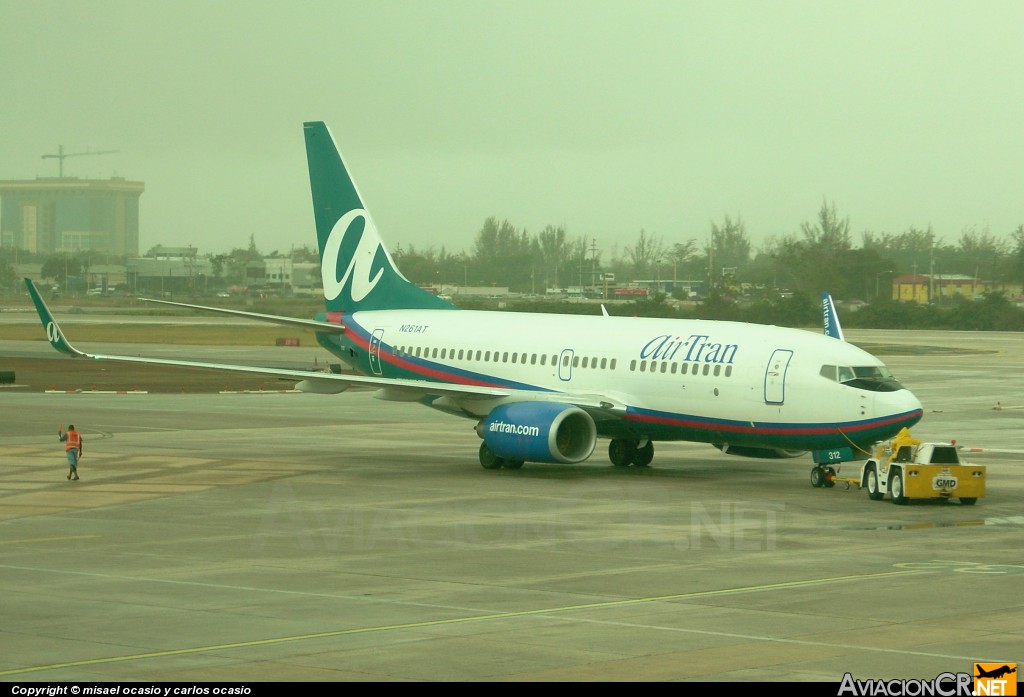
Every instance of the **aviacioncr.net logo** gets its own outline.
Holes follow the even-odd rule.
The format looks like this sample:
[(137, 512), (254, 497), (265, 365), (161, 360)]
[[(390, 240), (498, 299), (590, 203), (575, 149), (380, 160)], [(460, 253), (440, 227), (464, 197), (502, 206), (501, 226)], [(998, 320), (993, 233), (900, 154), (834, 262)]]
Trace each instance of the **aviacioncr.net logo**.
[[(341, 294), (347, 282), (351, 279), (351, 302), (359, 302), (368, 296), (382, 279), (385, 271), (383, 267), (377, 269), (373, 276), (373, 263), (379, 249), (383, 251), (390, 269), (397, 274), (394, 264), (384, 248), (374, 225), (364, 209), (354, 209), (342, 216), (334, 226), (324, 246), (322, 264), (322, 276), (325, 299), (333, 300)], [(339, 259), (344, 242), (359, 219), (363, 221), (362, 231), (358, 240), (355, 250), (348, 262), (343, 274), (338, 278)]]

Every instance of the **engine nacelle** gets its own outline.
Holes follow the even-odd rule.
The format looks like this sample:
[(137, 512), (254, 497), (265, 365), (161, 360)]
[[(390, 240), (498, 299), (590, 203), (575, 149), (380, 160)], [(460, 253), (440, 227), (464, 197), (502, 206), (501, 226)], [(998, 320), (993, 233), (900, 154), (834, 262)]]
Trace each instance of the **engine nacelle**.
[(297, 390), (308, 393), (323, 394), (337, 394), (345, 391), (349, 389), (349, 385), (335, 380), (314, 379), (301, 380), (294, 386)]
[(768, 459), (775, 459), (794, 458), (803, 455), (806, 451), (789, 450), (774, 448), (763, 448), (747, 446), (740, 446), (728, 444), (712, 444), (718, 449), (727, 454), (753, 458)]
[(497, 406), (477, 426), (478, 434), (498, 457), (526, 461), (558, 463), (576, 463), (587, 459), (594, 451), (597, 437), (595, 423), (587, 412), (575, 406), (563, 403), (533, 402), (522, 402)]

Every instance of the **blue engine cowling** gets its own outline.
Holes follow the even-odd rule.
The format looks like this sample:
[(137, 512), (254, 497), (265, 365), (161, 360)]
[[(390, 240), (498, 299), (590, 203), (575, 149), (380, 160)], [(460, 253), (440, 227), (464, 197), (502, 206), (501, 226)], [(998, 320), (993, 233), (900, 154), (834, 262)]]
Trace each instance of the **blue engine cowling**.
[(478, 424), (477, 431), (487, 445), (498, 457), (527, 461), (557, 463), (576, 463), (587, 459), (596, 447), (596, 427), (593, 420), (587, 412), (570, 404), (539, 402), (522, 402), (497, 406)]
[(753, 458), (768, 459), (775, 459), (794, 458), (803, 455), (806, 451), (787, 450), (778, 448), (765, 448), (746, 446), (739, 446), (727, 444), (721, 444), (715, 443), (714, 447), (727, 454)]

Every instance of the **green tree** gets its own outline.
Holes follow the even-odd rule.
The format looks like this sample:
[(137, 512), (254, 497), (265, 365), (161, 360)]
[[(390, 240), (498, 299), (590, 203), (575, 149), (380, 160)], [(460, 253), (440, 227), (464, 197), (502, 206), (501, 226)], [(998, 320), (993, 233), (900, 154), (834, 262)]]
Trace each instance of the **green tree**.
[(300, 263), (319, 263), (319, 254), (317, 250), (307, 245), (302, 246), (293, 248), (290, 252), (289, 255), (293, 262)]
[(539, 233), (538, 238), (539, 247), (544, 266), (544, 278), (545, 286), (549, 288), (560, 288), (559, 277), (559, 268), (565, 263), (568, 250), (566, 239), (566, 230), (561, 226), (556, 227), (548, 225)]
[(1013, 245), (1013, 249), (1010, 255), (1010, 269), (1009, 276), (1010, 280), (1019, 283), (1024, 283), (1024, 225), (1019, 225), (1011, 235)]
[(625, 254), (632, 268), (633, 279), (649, 279), (658, 275), (658, 271), (655, 267), (666, 258), (666, 246), (663, 240), (656, 234), (649, 234), (641, 228), (636, 243), (625, 248)]
[(801, 224), (802, 237), (790, 236), (782, 239), (778, 244), (775, 252), (776, 268), (780, 286), (812, 295), (827, 290), (839, 299), (858, 295), (862, 292), (865, 270), (860, 262), (851, 253), (850, 228), (849, 218), (840, 219), (834, 204), (824, 201), (820, 209), (816, 223), (805, 222)]
[(493, 216), (486, 219), (474, 242), (473, 261), (485, 285), (503, 286), (518, 290), (525, 290), (532, 287), (533, 275), (539, 268), (540, 257), (539, 244), (524, 231), (519, 231), (507, 220), (500, 222)]
[(724, 216), (724, 222), (720, 225), (713, 222), (711, 228), (710, 248), (709, 252), (712, 256), (716, 268), (727, 268), (741, 267), (747, 264), (750, 260), (751, 245), (745, 229), (745, 225), (739, 216), (734, 222), (729, 216)]
[(0, 288), (6, 288), (13, 289), (16, 282), (16, 273), (13, 264), (7, 259), (0, 259)]
[(76, 257), (68, 254), (61, 254), (48, 257), (43, 264), (41, 271), (41, 276), (45, 279), (52, 279), (63, 289), (67, 288), (69, 277), (78, 277), (81, 273), (81, 263)]
[(998, 277), (1000, 259), (1005, 258), (1010, 252), (1009, 241), (997, 238), (986, 228), (980, 231), (972, 227), (962, 231), (958, 244), (958, 251), (962, 262), (967, 266), (966, 273), (974, 277), (995, 281)]

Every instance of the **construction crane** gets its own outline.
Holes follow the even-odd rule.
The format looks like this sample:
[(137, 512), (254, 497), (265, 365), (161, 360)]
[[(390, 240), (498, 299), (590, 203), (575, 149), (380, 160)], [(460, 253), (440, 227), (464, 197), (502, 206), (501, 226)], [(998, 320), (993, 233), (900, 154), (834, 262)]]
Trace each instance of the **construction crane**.
[(59, 160), (59, 177), (63, 179), (63, 163), (65, 158), (88, 155), (99, 155), (117, 153), (120, 151), (116, 150), (91, 151), (76, 153), (65, 153), (63, 145), (60, 145), (57, 154), (47, 154), (42, 156), (42, 159), (55, 158)]

